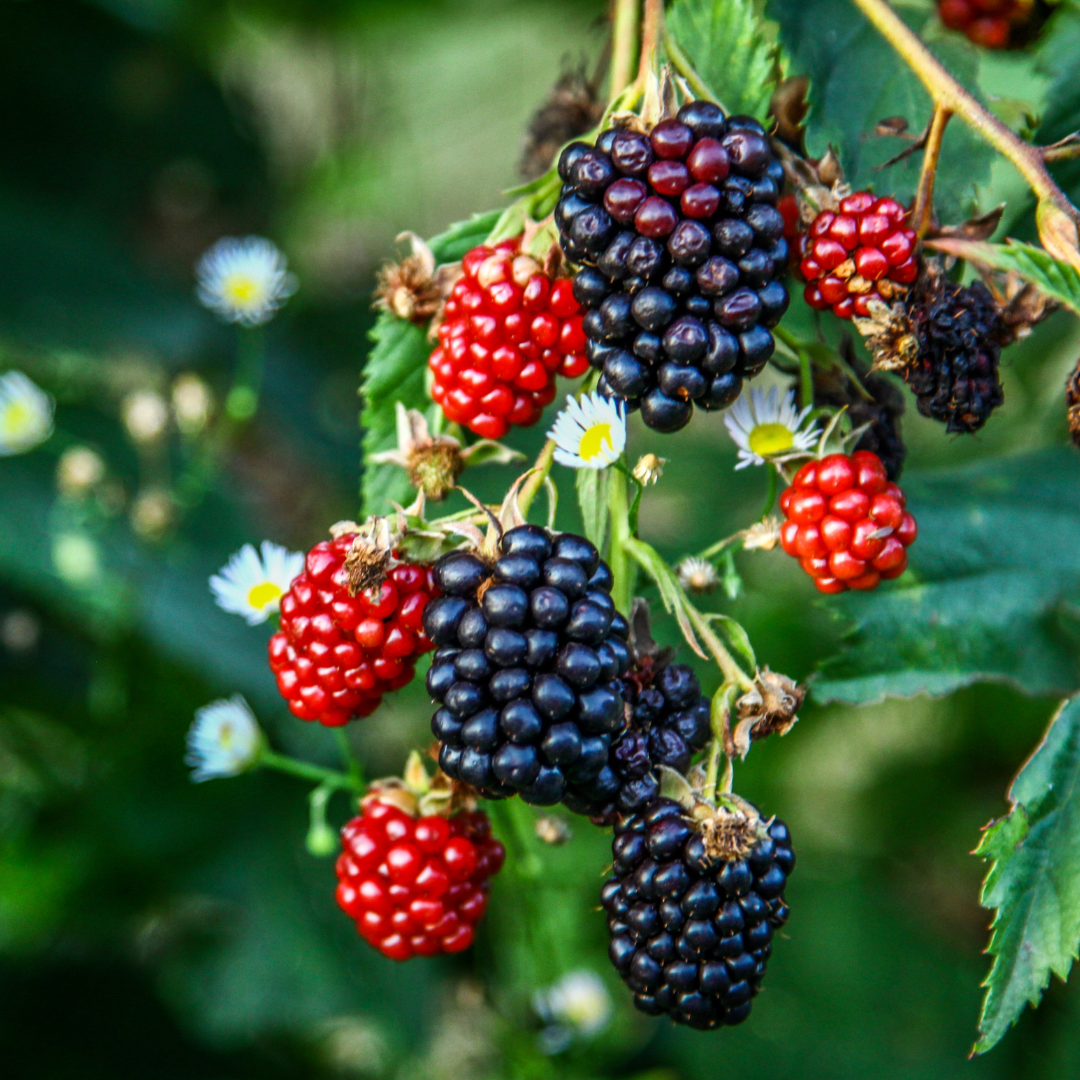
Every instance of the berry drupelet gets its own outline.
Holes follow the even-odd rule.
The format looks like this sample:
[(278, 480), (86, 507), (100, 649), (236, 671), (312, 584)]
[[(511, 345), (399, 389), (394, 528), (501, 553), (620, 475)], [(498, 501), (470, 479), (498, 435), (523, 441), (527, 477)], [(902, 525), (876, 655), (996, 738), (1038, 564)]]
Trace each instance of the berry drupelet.
[(426, 684), (431, 695), (441, 706), (432, 717), (432, 730), (440, 742), (439, 764), (447, 774), (494, 798), (520, 794), (526, 802), (549, 806), (569, 796), (591, 805), (607, 803), (618, 791), (620, 782), (609, 765), (610, 746), (626, 722), (617, 679), (629, 668), (628, 624), (611, 603), (611, 572), (588, 540), (570, 533), (550, 535), (538, 526), (524, 525), (508, 530), (501, 539), (498, 557), (488, 565), (476, 554), (454, 551), (435, 564), (434, 578), (445, 595), (425, 608), (424, 626), (437, 648)]
[(1031, 0), (937, 0), (938, 11), (944, 26), (963, 32), (974, 44), (990, 49), (1004, 49), (1030, 36), (1031, 24), (1039, 21), (1035, 16), (1036, 4)]
[(621, 694), (628, 707), (628, 726), (613, 742), (609, 763), (620, 783), (617, 793), (603, 806), (578, 804), (569, 796), (565, 801), (570, 808), (590, 815), (597, 823), (611, 824), (619, 814), (637, 811), (660, 795), (657, 768), (662, 765), (684, 774), (689, 769), (695, 753), (704, 748), (710, 737), (710, 702), (702, 693), (697, 677), (689, 666), (681, 664), (658, 665), (648, 655), (634, 664), (620, 682)]
[(641, 1011), (702, 1029), (736, 1025), (746, 1020), (767, 968), (774, 931), (786, 922), (789, 913), (782, 894), (795, 860), (787, 827), (779, 820), (764, 821), (753, 807), (739, 800), (734, 811), (726, 808), (689, 816), (677, 801), (661, 797), (615, 825), (613, 876), (600, 892), (611, 937), (609, 956)]
[(550, 278), (533, 258), (519, 253), (519, 239), (510, 239), (492, 247), (480, 246), (469, 251), (462, 261), (462, 275), (447, 298), (438, 332), (439, 343), (428, 363), (433, 376), (432, 395), (450, 421), (460, 423), (482, 437), (500, 439), (512, 426), (527, 427), (538, 421), (545, 406), (554, 399), (556, 374), (577, 378), (588, 369), (580, 309), (568, 277)]
[(897, 578), (907, 566), (906, 550), (916, 539), (917, 527), (913, 516), (905, 511), (906, 499), (899, 487), (889, 481), (879, 457), (867, 451), (856, 451), (850, 457), (837, 453), (802, 465), (778, 502), (786, 520), (780, 531), (783, 550), (797, 559), (822, 593), (839, 593), (848, 589), (873, 590), (881, 579)]
[(422, 626), (422, 612), (436, 591), (430, 566), (403, 562), (389, 570), (381, 583), (353, 593), (346, 562), (358, 536), (347, 532), (331, 541), (319, 543), (307, 553), (304, 572), (297, 576), (280, 602), (280, 629), (269, 640), (269, 659), (279, 690), (296, 717), (330, 726), (342, 726), (352, 718), (370, 715), (380, 704), (383, 693), (405, 686), (413, 678), (415, 658), (432, 648)]
[(902, 205), (889, 197), (880, 198), (861, 190), (841, 199), (836, 210), (822, 210), (813, 220), (801, 248), (800, 274), (807, 284), (803, 293), (809, 306), (822, 310), (830, 309), (840, 318), (866, 317), (870, 314), (869, 303), (877, 299), (888, 304), (905, 294), (918, 275), (916, 233), (905, 225), (906, 211)]
[(490, 878), (501, 869), (505, 853), (502, 844), (492, 838), (489, 820), (481, 811), (463, 812), (448, 818), (439, 815), (419, 816), (408, 813), (398, 804), (372, 792), (361, 801), (361, 813), (342, 829), (343, 850), (336, 863), (338, 904), (356, 923), (358, 932), (379, 951), (394, 960), (459, 952), (473, 944), (476, 926), (486, 910)]
[(979, 281), (963, 287), (938, 275), (930, 278), (908, 306), (908, 312), (919, 348), (914, 359), (900, 372), (916, 396), (920, 414), (944, 422), (949, 433), (973, 433), (981, 428), (993, 410), (1005, 401), (999, 373), (1001, 345), (1005, 330), (997, 307), (988, 289)]
[(784, 173), (759, 122), (747, 117), (728, 117), (714, 104), (695, 100), (684, 105), (674, 118), (661, 121), (647, 134), (628, 128), (605, 130), (593, 146), (573, 142), (561, 155), (558, 171), (565, 184), (554, 216), (568, 260), (581, 266), (574, 279), (574, 294), (587, 312), (583, 320), (589, 361), (603, 373), (599, 391), (641, 410), (644, 422), (657, 431), (676, 431), (689, 421), (695, 404), (705, 409), (723, 409), (739, 396), (743, 380), (759, 373), (774, 352), (771, 332), (788, 306), (788, 296), (779, 279), (789, 259), (783, 218), (776, 208)]

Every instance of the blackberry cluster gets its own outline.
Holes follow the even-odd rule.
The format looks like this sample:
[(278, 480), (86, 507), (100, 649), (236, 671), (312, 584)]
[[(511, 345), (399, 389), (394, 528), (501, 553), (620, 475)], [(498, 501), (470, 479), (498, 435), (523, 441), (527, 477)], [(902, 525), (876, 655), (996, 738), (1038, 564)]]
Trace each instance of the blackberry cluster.
[(949, 433), (973, 433), (983, 426), (993, 409), (1004, 403), (1004, 395), (999, 373), (1002, 322), (996, 305), (988, 289), (980, 281), (964, 286), (939, 277), (931, 279), (907, 310), (918, 341), (918, 355), (901, 374), (916, 395), (920, 414), (945, 422)]
[(628, 726), (612, 745), (609, 763), (621, 785), (615, 795), (604, 807), (578, 805), (567, 799), (571, 809), (590, 814), (597, 823), (612, 824), (619, 814), (637, 811), (659, 796), (660, 790), (656, 770), (661, 764), (685, 775), (695, 752), (704, 748), (710, 737), (710, 702), (702, 693), (697, 677), (689, 666), (680, 664), (657, 665), (650, 656), (637, 662), (621, 681), (621, 694), (628, 707)]
[(651, 1015), (668, 1014), (674, 1021), (703, 1029), (737, 1025), (747, 1018), (766, 969), (774, 931), (788, 920), (783, 891), (795, 862), (788, 829), (780, 820), (747, 822), (746, 855), (727, 858), (708, 854), (705, 835), (686, 819), (678, 802), (660, 797), (616, 826), (613, 846), (614, 876), (604, 884), (601, 895), (611, 936), (609, 957), (625, 983), (634, 991), (636, 1008)]
[(900, 478), (906, 451), (901, 429), (901, 420), (905, 406), (904, 395), (900, 388), (885, 375), (871, 371), (855, 357), (853, 349), (847, 349), (845, 359), (858, 381), (838, 368), (813, 368), (813, 399), (815, 404), (837, 407), (846, 406), (853, 428), (870, 425), (853, 449), (874, 453), (885, 467), (888, 479), (895, 482)]
[(707, 410), (723, 409), (739, 397), (743, 380), (760, 373), (775, 348), (771, 332), (788, 306), (788, 294), (779, 279), (789, 261), (783, 219), (776, 207), (784, 175), (761, 125), (750, 117), (729, 117), (713, 103), (693, 100), (645, 134), (628, 128), (606, 130), (593, 147), (577, 141), (563, 150), (558, 167), (564, 186), (554, 215), (567, 259), (582, 266), (574, 278), (574, 295), (583, 308), (587, 359), (603, 374), (598, 390), (641, 410), (644, 423), (659, 432), (677, 431), (689, 421), (695, 404)]
[(608, 763), (612, 740), (626, 724), (618, 679), (629, 668), (628, 625), (610, 600), (611, 572), (589, 540), (567, 533), (551, 536), (538, 526), (522, 525), (503, 534), (498, 558), (489, 567), (475, 554), (455, 551), (439, 560), (433, 573), (444, 595), (424, 608), (424, 628), (437, 647), (426, 683), (431, 696), (442, 705), (432, 717), (432, 730), (440, 742), (439, 765), (451, 777), (468, 783), (486, 797), (496, 798), (519, 794), (527, 802), (547, 806), (568, 798), (582, 805), (603, 805), (615, 796), (621, 783)]

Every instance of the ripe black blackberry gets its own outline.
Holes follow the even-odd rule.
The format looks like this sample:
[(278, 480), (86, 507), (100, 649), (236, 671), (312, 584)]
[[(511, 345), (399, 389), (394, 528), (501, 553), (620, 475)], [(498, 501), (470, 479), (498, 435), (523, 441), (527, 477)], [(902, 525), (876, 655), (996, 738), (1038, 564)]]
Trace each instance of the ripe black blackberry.
[(702, 693), (697, 677), (689, 666), (681, 664), (665, 664), (661, 653), (658, 660), (648, 655), (640, 658), (620, 681), (621, 694), (628, 707), (628, 727), (613, 741), (609, 763), (620, 784), (618, 791), (603, 806), (569, 798), (565, 800), (571, 809), (590, 815), (597, 824), (612, 824), (620, 814), (638, 810), (659, 796), (660, 788), (657, 770), (662, 765), (684, 774), (689, 769), (694, 753), (704, 748), (710, 737), (710, 702)]
[(498, 557), (488, 565), (476, 554), (455, 551), (439, 560), (433, 573), (444, 595), (424, 608), (424, 628), (437, 647), (426, 683), (431, 696), (442, 705), (432, 717), (432, 730), (440, 742), (439, 763), (444, 771), (493, 799), (518, 794), (527, 802), (548, 806), (569, 797), (592, 804), (605, 803), (617, 793), (620, 783), (608, 763), (612, 740), (626, 724), (618, 679), (629, 668), (628, 625), (610, 600), (611, 572), (589, 540), (569, 533), (550, 535), (538, 526), (522, 525), (503, 534)]
[(566, 257), (582, 267), (575, 276), (574, 294), (587, 313), (583, 321), (590, 363), (603, 373), (599, 391), (641, 409), (644, 423), (658, 431), (676, 431), (689, 421), (695, 404), (706, 409), (724, 409), (740, 395), (743, 379), (759, 374), (775, 348), (770, 331), (789, 305), (781, 278), (789, 258), (783, 219), (776, 207), (784, 175), (761, 125), (751, 117), (728, 117), (712, 102), (691, 101), (646, 134), (627, 128), (605, 130), (593, 146), (574, 142), (560, 155), (559, 172), (564, 183), (555, 215)]
[(1005, 329), (993, 297), (981, 281), (963, 287), (939, 275), (931, 275), (909, 303), (908, 312), (918, 344), (917, 356), (900, 372), (918, 398), (918, 409), (923, 415), (945, 422), (949, 433), (972, 433), (981, 428), (993, 410), (1005, 401), (999, 373), (1001, 343)]
[(795, 862), (787, 827), (775, 818), (766, 822), (750, 804), (735, 799), (731, 808), (714, 809), (700, 801), (689, 814), (678, 801), (661, 797), (617, 825), (613, 846), (614, 876), (604, 884), (600, 898), (608, 914), (610, 960), (635, 996), (636, 1008), (651, 1015), (668, 1014), (674, 1021), (705, 1030), (746, 1020), (766, 969), (774, 930), (786, 923), (789, 913), (782, 893)]

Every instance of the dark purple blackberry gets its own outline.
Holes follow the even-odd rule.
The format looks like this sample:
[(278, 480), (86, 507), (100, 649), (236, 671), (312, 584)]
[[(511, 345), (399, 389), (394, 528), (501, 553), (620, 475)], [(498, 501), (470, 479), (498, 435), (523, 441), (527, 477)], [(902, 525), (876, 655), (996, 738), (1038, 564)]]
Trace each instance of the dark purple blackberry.
[(661, 796), (615, 826), (613, 877), (604, 884), (601, 895), (611, 937), (609, 957), (623, 980), (633, 992), (636, 1008), (651, 1015), (667, 1014), (676, 1022), (703, 1029), (737, 1025), (746, 1019), (766, 971), (774, 931), (786, 922), (789, 914), (782, 892), (796, 861), (787, 828), (779, 819), (763, 820), (755, 808), (739, 799), (704, 820), (687, 817), (678, 802)]
[(789, 300), (781, 279), (789, 259), (782, 218), (776, 207), (784, 174), (759, 123), (748, 117), (726, 117), (717, 105), (693, 100), (646, 135), (627, 128), (604, 131), (595, 147), (573, 142), (560, 156), (559, 173), (564, 182), (555, 218), (566, 257), (580, 266), (575, 279), (575, 295), (587, 312), (582, 324), (590, 342), (589, 360), (604, 375), (600, 391), (641, 409), (645, 424), (659, 431), (676, 431), (690, 420), (695, 405), (708, 410), (725, 408), (739, 396), (743, 380), (760, 373), (774, 350), (771, 330), (785, 312)]
[(652, 656), (645, 656), (636, 662), (620, 681), (620, 693), (628, 708), (628, 726), (612, 743), (609, 764), (619, 782), (619, 789), (602, 805), (571, 798), (566, 803), (571, 809), (590, 815), (597, 824), (612, 824), (619, 815), (639, 810), (658, 796), (660, 791), (657, 768), (662, 765), (684, 774), (689, 768), (694, 754), (705, 747), (711, 736), (709, 699), (703, 695), (697, 677), (688, 665), (656, 662)]
[(440, 742), (439, 763), (448, 776), (468, 783), (488, 798), (519, 794), (527, 802), (546, 806), (568, 799), (601, 805), (615, 796), (620, 784), (608, 763), (612, 741), (626, 725), (619, 679), (629, 666), (628, 624), (611, 603), (611, 572), (589, 540), (567, 533), (551, 535), (538, 526), (524, 525), (505, 532), (498, 557), (490, 566), (473, 553), (455, 552), (440, 558), (433, 571), (443, 596), (427, 604), (423, 617), (425, 631), (437, 647), (427, 679), (429, 693), (441, 706), (432, 717), (432, 730)]
[(999, 374), (1001, 343), (1004, 327), (997, 307), (988, 289), (980, 282), (961, 286), (940, 276), (932, 276), (908, 303), (908, 311), (918, 343), (918, 355), (900, 372), (918, 399), (919, 413), (944, 422), (949, 433), (973, 433), (981, 428), (994, 408), (1003, 404), (1004, 396)]

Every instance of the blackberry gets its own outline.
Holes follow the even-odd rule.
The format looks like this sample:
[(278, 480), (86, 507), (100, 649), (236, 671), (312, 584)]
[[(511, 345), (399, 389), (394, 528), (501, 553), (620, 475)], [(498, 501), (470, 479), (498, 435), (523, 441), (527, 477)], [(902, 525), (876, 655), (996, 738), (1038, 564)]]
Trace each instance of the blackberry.
[(903, 377), (917, 397), (919, 413), (944, 422), (949, 433), (973, 433), (983, 426), (993, 409), (1003, 404), (1004, 396), (999, 374), (1001, 339), (1004, 329), (998, 309), (988, 289), (979, 281), (963, 287), (938, 275), (931, 275), (909, 304), (908, 312), (918, 344), (917, 356), (902, 370)]
[(775, 930), (786, 923), (789, 912), (782, 893), (795, 861), (787, 826), (777, 819), (766, 820), (749, 804), (728, 796), (733, 806), (712, 810), (699, 801), (691, 818), (678, 802), (661, 796), (615, 826), (613, 877), (604, 884), (601, 895), (611, 937), (608, 956), (634, 995), (636, 1008), (651, 1015), (667, 1014), (676, 1022), (703, 1029), (737, 1025), (746, 1019), (764, 976)]
[(743, 380), (761, 372), (775, 345), (770, 331), (786, 310), (789, 298), (780, 279), (789, 261), (783, 218), (776, 207), (784, 175), (760, 123), (748, 117), (728, 117), (713, 103), (692, 100), (646, 135), (628, 128), (605, 130), (594, 146), (574, 142), (563, 151), (558, 168), (564, 183), (555, 216), (564, 252), (578, 266), (573, 293), (587, 313), (583, 320), (589, 362), (603, 373), (599, 391), (640, 409), (646, 425), (663, 432), (678, 430), (690, 420), (695, 405), (708, 410), (725, 408), (738, 398)]
[(589, 540), (569, 533), (550, 535), (538, 526), (522, 525), (503, 534), (498, 557), (489, 565), (472, 553), (454, 552), (437, 561), (433, 575), (445, 595), (424, 609), (424, 628), (437, 647), (427, 679), (428, 692), (441, 706), (432, 717), (432, 729), (440, 744), (438, 759), (443, 771), (492, 799), (518, 794), (527, 802), (547, 806), (568, 798), (592, 805), (611, 800), (620, 784), (608, 763), (612, 741), (626, 724), (618, 679), (629, 668), (628, 625), (610, 600), (611, 572)]
[(694, 754), (704, 748), (710, 737), (710, 702), (702, 693), (697, 677), (687, 664), (665, 664), (662, 653), (657, 659), (648, 655), (639, 659), (621, 681), (621, 694), (627, 705), (628, 726), (613, 742), (608, 763), (621, 784), (614, 796), (601, 806), (566, 800), (570, 808), (590, 815), (597, 824), (610, 824), (622, 813), (638, 810), (658, 796), (660, 791), (657, 768), (663, 765), (683, 774), (689, 769)]

